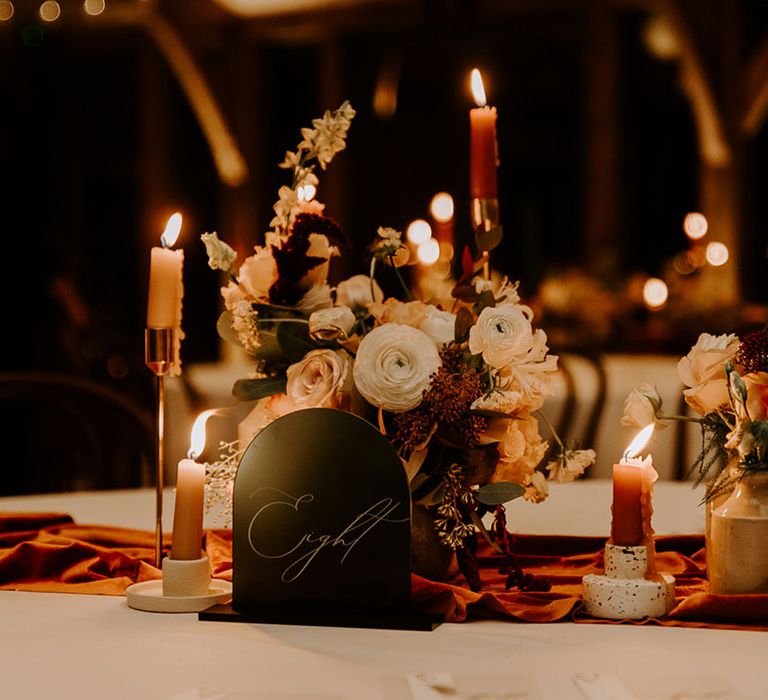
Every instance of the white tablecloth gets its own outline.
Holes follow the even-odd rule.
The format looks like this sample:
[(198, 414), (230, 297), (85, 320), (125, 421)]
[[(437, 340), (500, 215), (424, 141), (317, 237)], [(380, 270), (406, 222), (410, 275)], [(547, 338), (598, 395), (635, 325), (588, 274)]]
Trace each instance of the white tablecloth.
[[(488, 621), (443, 625), (432, 633), (200, 622), (193, 614), (171, 615), (144, 613), (128, 609), (123, 598), (2, 591), (0, 595), (0, 698), (11, 700), (33, 698), (123, 698), (162, 699), (301, 700), (311, 698), (410, 698), (406, 674), (449, 671), (461, 693), (430, 697), (490, 697), (574, 700), (584, 697), (572, 680), (578, 674), (612, 674), (638, 699), (766, 698), (764, 664), (768, 639), (764, 633), (624, 625), (528, 624)], [(510, 505), (510, 524), (521, 532), (576, 534), (607, 534), (609, 522), (610, 483), (586, 482), (554, 488), (549, 501), (538, 506), (523, 503)], [(151, 491), (0, 498), (0, 511), (56, 510), (72, 513), (78, 522), (152, 529), (154, 504)], [(697, 495), (685, 484), (663, 483), (656, 488), (654, 525), (659, 534), (702, 531), (703, 515)], [(172, 498), (166, 498), (166, 513), (172, 513)]]

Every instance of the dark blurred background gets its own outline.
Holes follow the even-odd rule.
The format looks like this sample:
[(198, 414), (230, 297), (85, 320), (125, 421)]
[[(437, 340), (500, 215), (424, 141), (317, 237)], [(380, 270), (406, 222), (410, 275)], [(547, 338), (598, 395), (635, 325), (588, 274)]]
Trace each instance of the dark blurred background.
[[(556, 284), (567, 297), (574, 274), (608, 295), (622, 293), (631, 303), (618, 307), (616, 325), (603, 335), (586, 331), (587, 341), (602, 350), (679, 351), (689, 339), (678, 309), (696, 307), (695, 332), (757, 324), (767, 302), (765, 196), (768, 185), (768, 136), (765, 121), (768, 74), (768, 3), (763, 0), (421, 0), (325, 2), (234, 0), (60, 0), (0, 2), (0, 133), (6, 370), (58, 370), (107, 381), (148, 404), (151, 394), (150, 375), (143, 366), (143, 333), (149, 254), (172, 211), (184, 213), (181, 245), (185, 251), (185, 363), (215, 361), (221, 352), (215, 330), (220, 279), (208, 269), (199, 233), (215, 230), (242, 252), (262, 240), (284, 172), (276, 167), (310, 119), (348, 98), (358, 112), (345, 150), (322, 176), (318, 196), (354, 241), (339, 273), (365, 270), (363, 250), (380, 224), (403, 228), (414, 218), (426, 216), (432, 194), (445, 190), (455, 197), (457, 250), (471, 237), (469, 214), (468, 72), (475, 65), (483, 71), (489, 102), (499, 108), (500, 202), (506, 238), (493, 257), (496, 269), (521, 280), (523, 295), (539, 305), (544, 323), (586, 323), (549, 308), (542, 284)], [(190, 60), (206, 84), (248, 172), (218, 165), (190, 98)], [(703, 211), (710, 220), (710, 238), (727, 244), (731, 258), (723, 267), (678, 271), (675, 262), (693, 250), (681, 224), (688, 211)], [(665, 277), (671, 287), (668, 308), (653, 313), (632, 297), (635, 282), (649, 276)]]

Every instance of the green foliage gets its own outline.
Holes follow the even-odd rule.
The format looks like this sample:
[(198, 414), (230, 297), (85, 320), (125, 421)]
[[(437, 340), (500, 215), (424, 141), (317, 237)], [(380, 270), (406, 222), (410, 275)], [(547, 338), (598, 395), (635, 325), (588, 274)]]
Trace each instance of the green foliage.
[(497, 247), (501, 242), (503, 238), (503, 228), (501, 225), (497, 225), (488, 230), (476, 230), (475, 235), (475, 240), (477, 247), (480, 251), (490, 251)]
[(284, 393), (286, 386), (286, 377), (277, 377), (275, 378), (247, 379), (237, 380), (233, 386), (232, 393), (235, 398), (241, 401), (251, 401), (277, 394)]
[(510, 482), (498, 482), (488, 484), (482, 487), (476, 492), (477, 500), (482, 504), (493, 506), (508, 502), (520, 497), (525, 493), (525, 489), (521, 485)]

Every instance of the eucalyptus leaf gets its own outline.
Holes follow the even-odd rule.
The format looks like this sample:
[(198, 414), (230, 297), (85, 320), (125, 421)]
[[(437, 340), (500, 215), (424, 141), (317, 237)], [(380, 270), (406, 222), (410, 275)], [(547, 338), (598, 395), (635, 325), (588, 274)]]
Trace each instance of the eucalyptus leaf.
[(289, 362), (294, 363), (299, 361), (310, 351), (317, 348), (316, 344), (310, 338), (308, 330), (308, 325), (304, 324), (288, 323), (280, 323), (277, 332), (277, 340), (282, 350)]
[(497, 225), (488, 230), (476, 230), (475, 235), (475, 241), (478, 249), (482, 251), (490, 251), (497, 247), (501, 243), (503, 236), (503, 229), (501, 225)]
[(525, 493), (525, 489), (521, 485), (510, 482), (498, 482), (485, 485), (478, 490), (476, 495), (478, 501), (487, 505), (497, 505), (506, 503), (520, 497)]
[(243, 347), (237, 335), (232, 326), (232, 314), (228, 311), (224, 311), (219, 317), (216, 325), (217, 331), (220, 337), (227, 342), (242, 348)]
[(251, 401), (277, 394), (284, 393), (286, 386), (286, 381), (285, 377), (280, 377), (276, 378), (242, 379), (236, 381), (231, 392), (235, 398), (242, 401)]

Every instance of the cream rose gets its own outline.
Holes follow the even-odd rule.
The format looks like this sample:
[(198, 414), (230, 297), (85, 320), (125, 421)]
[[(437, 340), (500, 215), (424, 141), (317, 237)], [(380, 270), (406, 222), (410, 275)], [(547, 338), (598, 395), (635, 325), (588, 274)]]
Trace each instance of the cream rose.
[(646, 383), (637, 388), (633, 389), (625, 401), (623, 415), (620, 422), (624, 426), (643, 428), (650, 424), (656, 422), (656, 411), (661, 408), (662, 402), (661, 398), (654, 387)]
[(418, 329), (427, 316), (428, 305), (420, 301), (403, 302), (394, 298), (390, 298), (383, 302), (374, 302), (368, 306), (369, 310), (376, 320), (382, 323), (391, 323), (407, 325)]
[(739, 339), (734, 334), (715, 336), (703, 332), (689, 353), (678, 362), (678, 372), (682, 381), (688, 388), (683, 391), (687, 403), (701, 415), (706, 415), (729, 403), (728, 389), (725, 374), (726, 363), (736, 354), (740, 345)]
[(431, 375), (440, 367), (440, 359), (436, 346), (429, 336), (414, 327), (390, 323), (376, 327), (361, 340), (354, 364), (353, 374), (356, 387), (362, 396), (371, 404), (389, 411), (402, 412), (415, 408), (420, 402), (424, 391), (428, 388)]
[(486, 307), (470, 330), (469, 339), (469, 349), (472, 354), (482, 354), (484, 360), (493, 368), (501, 369), (525, 357), (534, 345), (534, 336), (531, 324), (532, 311), (527, 307), (513, 304), (504, 304), (496, 307)]
[(426, 309), (426, 316), (417, 327), (422, 331), (431, 337), (439, 348), (445, 344), (453, 341), (455, 337), (455, 329), (456, 315), (450, 312), (440, 310), (429, 304)]
[(297, 405), (302, 408), (313, 408), (317, 407), (336, 408), (340, 402), (340, 397), (349, 369), (349, 363), (345, 355), (331, 350), (320, 349), (310, 351), (301, 361), (288, 367), (286, 374), (287, 378), (286, 395)]
[(368, 275), (359, 274), (339, 283), (337, 289), (336, 304), (347, 306), (354, 310), (358, 307), (364, 307), (369, 303), (373, 301), (379, 302), (383, 300), (384, 296), (381, 289), (374, 279), (373, 284), (374, 299), (371, 295), (371, 279)]
[(536, 467), (544, 457), (548, 446), (542, 439), (539, 432), (538, 423), (534, 417), (530, 416), (523, 419), (493, 418), (481, 439), (482, 444), (498, 443), (499, 459), (491, 482), (510, 482), (522, 485), (528, 485)]
[(240, 267), (238, 274), (238, 281), (248, 294), (255, 299), (259, 300), (268, 298), (269, 290), (272, 285), (277, 279), (278, 273), (277, 266), (270, 249), (255, 246), (255, 254), (245, 259)]
[(322, 309), (311, 314), (309, 321), (309, 332), (311, 336), (324, 340), (333, 340), (339, 338), (345, 338), (350, 334), (355, 323), (355, 317), (353, 312), (346, 306), (338, 306), (326, 309)]

